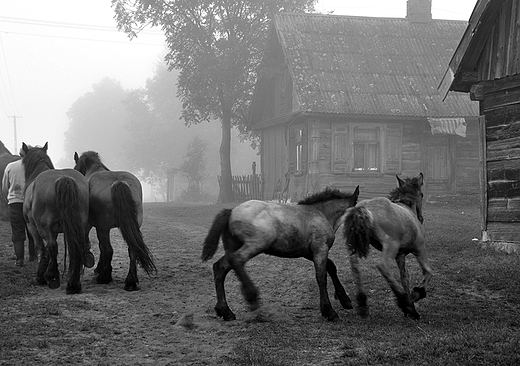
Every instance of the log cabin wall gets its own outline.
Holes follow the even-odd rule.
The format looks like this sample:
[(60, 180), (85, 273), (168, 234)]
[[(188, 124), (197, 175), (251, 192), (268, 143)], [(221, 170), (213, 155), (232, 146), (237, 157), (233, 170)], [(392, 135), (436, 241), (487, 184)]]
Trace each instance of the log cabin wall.
[[(308, 169), (304, 169), (300, 174), (293, 174), (289, 192), (292, 202), (296, 201), (311, 193), (316, 192), (330, 186), (346, 191), (352, 191), (358, 184), (361, 190), (360, 194), (362, 199), (378, 196), (386, 196), (396, 185), (395, 175), (404, 176), (414, 176), (421, 172), (425, 173), (426, 184), (425, 189), (426, 196), (466, 194), (477, 194), (480, 190), (478, 171), (479, 157), (478, 122), (476, 118), (468, 120), (467, 138), (451, 135), (436, 135), (450, 141), (451, 169), (448, 182), (442, 183), (429, 181), (426, 168), (427, 152), (424, 141), (432, 138), (431, 130), (425, 128), (428, 123), (420, 120), (412, 121), (395, 121), (387, 124), (392, 128), (401, 125), (400, 170), (391, 170), (384, 162), (382, 171), (374, 174), (340, 173), (334, 170), (333, 157), (333, 142), (334, 130), (341, 126), (345, 126), (353, 122), (348, 122), (344, 119), (321, 118), (317, 117), (298, 123), (309, 131), (307, 143)], [(366, 126), (383, 123), (379, 121), (364, 122)], [(287, 149), (291, 149), (290, 141)], [(387, 154), (383, 151), (382, 156)]]
[(520, 74), (513, 77), (507, 77), (487, 85), (485, 98), (481, 103), (482, 111), (485, 117), (486, 125), (485, 129), (486, 139), (487, 213), (486, 218), (487, 234), (490, 241), (520, 242), (520, 114)]

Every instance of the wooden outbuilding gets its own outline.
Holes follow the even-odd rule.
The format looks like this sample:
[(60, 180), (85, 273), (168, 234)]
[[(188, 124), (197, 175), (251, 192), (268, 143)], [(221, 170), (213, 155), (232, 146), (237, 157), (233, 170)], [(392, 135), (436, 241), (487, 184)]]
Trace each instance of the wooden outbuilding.
[(481, 136), (480, 146), (481, 150), (481, 219), (482, 239), (485, 243), (511, 251), (520, 251), (520, 2), (516, 0), (479, 0), (476, 4), (465, 32), (450, 62), (439, 89), (443, 95), (450, 95), (449, 91), (467, 92), (479, 105)]
[(396, 184), (395, 175), (414, 176), (421, 172), (425, 174), (427, 195), (479, 194), (478, 105), (463, 93), (450, 93), (443, 103), (441, 94), (437, 88), (449, 61), (467, 26), (466, 21), (434, 20), (431, 15), (431, 0), (409, 0), (407, 18), (384, 18), (286, 13), (275, 16), (269, 41), (258, 76), (250, 112), (250, 126), (261, 135), (261, 173), (264, 181), (263, 194), (265, 199), (276, 198), (280, 193), (293, 201), (329, 186), (352, 191), (359, 183), (362, 197), (387, 194)]

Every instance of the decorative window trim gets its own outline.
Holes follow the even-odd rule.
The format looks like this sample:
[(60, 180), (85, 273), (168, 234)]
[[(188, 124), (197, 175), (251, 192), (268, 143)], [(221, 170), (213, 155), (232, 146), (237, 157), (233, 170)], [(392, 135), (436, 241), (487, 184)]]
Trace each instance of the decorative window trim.
[[(372, 176), (390, 173), (400, 174), (402, 169), (402, 124), (380, 123), (371, 123), (346, 122), (332, 124), (331, 143), (331, 171), (333, 174), (350, 175), (363, 175)], [(363, 163), (363, 168), (356, 167), (356, 144), (358, 147), (358, 151), (362, 151), (364, 157), (358, 157), (358, 161)], [(366, 130), (366, 135), (362, 136), (362, 132), (356, 137), (356, 130)], [(375, 135), (375, 139), (370, 138), (371, 130)], [(359, 147), (363, 145), (363, 149)]]

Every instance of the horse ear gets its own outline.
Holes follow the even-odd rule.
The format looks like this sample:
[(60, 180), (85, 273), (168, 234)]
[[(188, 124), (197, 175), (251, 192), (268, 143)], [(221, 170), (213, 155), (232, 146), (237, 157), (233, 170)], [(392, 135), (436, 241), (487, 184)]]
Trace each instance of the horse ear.
[(355, 190), (353, 194), (353, 199), (354, 197), (355, 201), (357, 201), (359, 196), (359, 185), (358, 185)]
[(421, 172), (419, 173), (418, 182), (420, 186), (422, 186), (424, 182), (424, 180), (423, 173)]
[(79, 159), (78, 153), (76, 152), (75, 151), (74, 156), (75, 163), (77, 163)]
[(404, 183), (405, 182), (396, 175), (396, 177), (398, 182), (398, 186), (401, 187)]
[(43, 147), (43, 149), (46, 153), (48, 149), (48, 143), (47, 141)]
[(27, 155), (28, 149), (29, 151), (27, 144), (26, 146), (25, 142), (22, 142), (22, 149)]

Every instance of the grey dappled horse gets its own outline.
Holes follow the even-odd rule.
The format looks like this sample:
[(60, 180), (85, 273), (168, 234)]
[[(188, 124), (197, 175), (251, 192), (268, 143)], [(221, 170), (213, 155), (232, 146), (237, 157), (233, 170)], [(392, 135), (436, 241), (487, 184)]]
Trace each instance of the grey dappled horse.
[(335, 294), (344, 308), (352, 308), (351, 301), (338, 279), (336, 266), (327, 256), (334, 241), (335, 231), (341, 222), (340, 218), (347, 208), (355, 205), (359, 194), (359, 186), (351, 195), (335, 189), (328, 189), (310, 196), (295, 205), (275, 203), (253, 200), (242, 203), (232, 209), (224, 209), (216, 216), (205, 240), (202, 257), (203, 260), (208, 260), (215, 254), (221, 236), (226, 254), (213, 264), (214, 279), (217, 296), (216, 313), (227, 321), (236, 319), (235, 314), (229, 309), (226, 299), (224, 284), (227, 273), (233, 268), (241, 283), (243, 295), (253, 311), (259, 307), (258, 291), (249, 277), (244, 267), (247, 261), (261, 253), (287, 258), (296, 258), (303, 257), (314, 262), (320, 297), (320, 308), (322, 316), (331, 321), (337, 319), (338, 315), (331, 305), (327, 290), (327, 273), (331, 276), (335, 289)]

